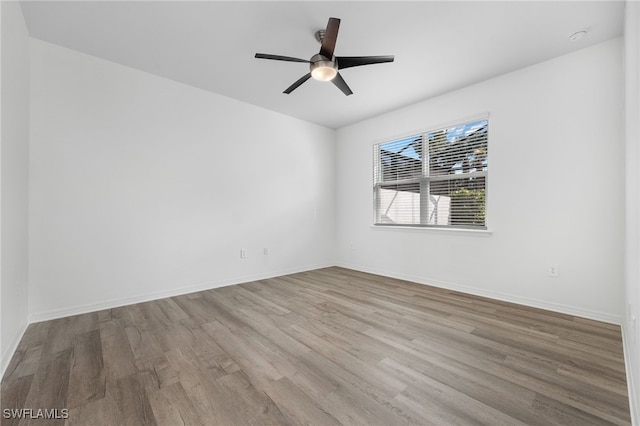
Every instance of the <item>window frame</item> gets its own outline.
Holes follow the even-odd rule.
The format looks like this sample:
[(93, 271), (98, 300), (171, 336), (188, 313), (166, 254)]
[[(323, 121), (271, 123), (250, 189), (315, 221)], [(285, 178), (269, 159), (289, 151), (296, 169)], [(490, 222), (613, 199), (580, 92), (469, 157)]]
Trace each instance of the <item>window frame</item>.
[[(429, 140), (429, 135), (436, 132), (481, 121), (486, 121), (487, 130), (486, 147), (488, 158), (490, 141), (489, 132), (489, 114), (485, 113), (433, 126), (393, 138), (386, 138), (373, 144), (372, 156), (373, 172), (373, 206), (372, 227), (376, 229), (396, 229), (400, 228), (433, 230), (456, 233), (460, 232), (480, 234), (489, 233), (488, 218), (489, 184), (488, 161), (486, 169), (467, 173), (439, 175), (430, 175)], [(484, 226), (458, 224), (454, 225), (445, 225), (429, 224), (427, 219), (422, 218), (423, 212), (429, 215), (428, 202), (428, 197), (420, 196), (420, 208), (417, 213), (421, 216), (419, 223), (388, 223), (376, 222), (381, 210), (379, 192), (379, 188), (403, 184), (419, 184), (421, 196), (424, 190), (430, 188), (433, 182), (444, 181), (449, 182), (472, 178), (484, 178)], [(422, 147), (422, 172), (420, 177), (378, 182), (376, 179), (378, 172), (382, 168), (381, 161), (380, 147), (385, 144), (411, 138), (420, 138)]]

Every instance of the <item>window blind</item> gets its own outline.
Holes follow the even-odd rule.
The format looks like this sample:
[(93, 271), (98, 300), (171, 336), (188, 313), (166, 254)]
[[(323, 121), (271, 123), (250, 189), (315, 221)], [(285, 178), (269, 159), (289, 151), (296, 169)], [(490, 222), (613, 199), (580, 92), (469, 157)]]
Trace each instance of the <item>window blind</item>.
[(486, 195), (488, 168), (488, 119), (459, 124), (392, 141), (374, 145), (374, 225), (432, 226), (486, 229)]

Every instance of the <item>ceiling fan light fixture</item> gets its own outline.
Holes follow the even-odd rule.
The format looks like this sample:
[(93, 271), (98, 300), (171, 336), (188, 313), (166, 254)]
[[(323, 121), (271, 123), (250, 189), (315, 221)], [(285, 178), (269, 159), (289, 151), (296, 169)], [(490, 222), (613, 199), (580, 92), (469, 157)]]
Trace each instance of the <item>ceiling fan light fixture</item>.
[(335, 62), (329, 61), (317, 61), (310, 64), (311, 75), (313, 79), (320, 81), (329, 81), (336, 77), (338, 71)]

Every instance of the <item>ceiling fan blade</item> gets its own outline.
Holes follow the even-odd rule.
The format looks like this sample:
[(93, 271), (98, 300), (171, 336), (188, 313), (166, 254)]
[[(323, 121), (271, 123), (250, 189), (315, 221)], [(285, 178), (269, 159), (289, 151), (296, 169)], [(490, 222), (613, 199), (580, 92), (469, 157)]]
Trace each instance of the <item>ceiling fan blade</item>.
[(347, 96), (351, 95), (353, 93), (349, 87), (340, 74), (341, 73), (337, 73), (337, 74), (331, 81)]
[(310, 61), (308, 60), (291, 57), (285, 56), (268, 54), (256, 53), (254, 58), (265, 59), (277, 60), (284, 61), (295, 62), (310, 63)]
[(391, 62), (395, 61), (393, 55), (388, 56), (368, 56), (346, 57), (336, 57), (336, 61), (338, 65), (338, 69), (342, 69), (359, 66), (375, 64)]
[(325, 32), (320, 51), (320, 54), (329, 60), (332, 59), (337, 39), (340, 23), (340, 19), (336, 18), (329, 18), (329, 20)]
[(295, 82), (282, 93), (289, 94), (305, 82), (311, 77), (311, 73), (308, 73), (302, 77)]

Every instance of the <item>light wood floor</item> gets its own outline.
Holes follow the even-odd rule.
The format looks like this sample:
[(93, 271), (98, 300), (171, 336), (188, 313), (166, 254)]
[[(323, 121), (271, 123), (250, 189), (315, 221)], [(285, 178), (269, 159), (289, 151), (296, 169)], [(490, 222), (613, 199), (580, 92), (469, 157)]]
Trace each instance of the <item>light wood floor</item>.
[[(470, 424), (503, 425), (535, 424), (540, 425), (629, 425), (630, 419), (620, 331), (617, 326), (339, 268), (328, 268), (29, 325), (2, 383), (2, 408), (69, 408), (69, 425), (203, 424), (207, 425), (336, 424), (388, 425), (405, 424), (465, 425)], [(62, 424), (66, 420), (23, 422), (19, 424)], [(18, 424), (3, 418), (2, 425)]]

